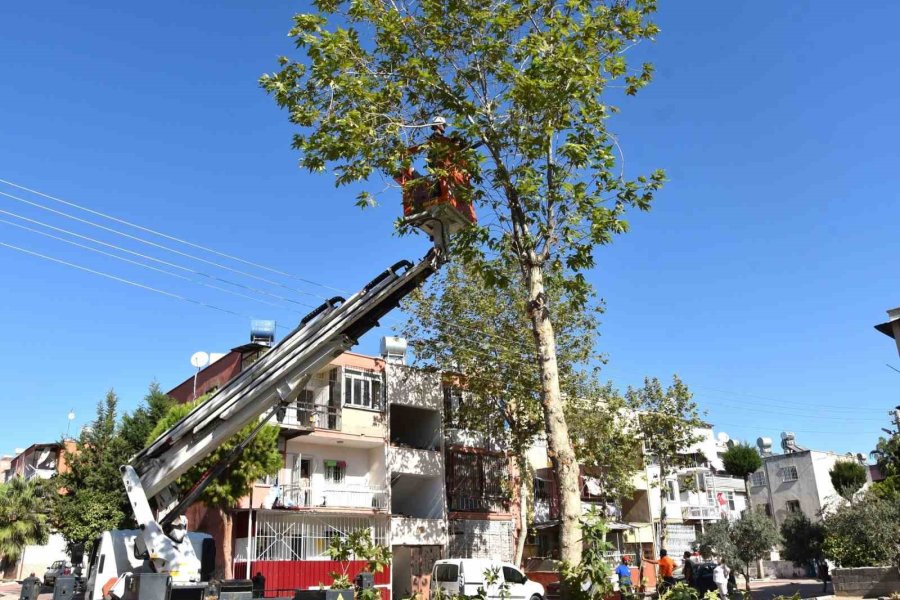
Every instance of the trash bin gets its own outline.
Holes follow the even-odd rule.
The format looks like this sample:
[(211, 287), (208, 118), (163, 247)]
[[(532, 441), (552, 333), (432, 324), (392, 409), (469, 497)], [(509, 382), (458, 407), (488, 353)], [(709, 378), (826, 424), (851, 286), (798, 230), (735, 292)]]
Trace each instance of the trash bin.
[(20, 600), (37, 600), (42, 588), (42, 581), (38, 579), (33, 572), (30, 576), (22, 581), (22, 585), (20, 593)]

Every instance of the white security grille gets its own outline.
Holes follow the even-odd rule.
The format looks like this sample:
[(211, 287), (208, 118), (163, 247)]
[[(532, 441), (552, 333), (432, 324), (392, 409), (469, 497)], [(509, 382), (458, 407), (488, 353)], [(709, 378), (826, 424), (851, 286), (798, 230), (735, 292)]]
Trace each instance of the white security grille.
[(360, 529), (368, 529), (375, 543), (385, 545), (387, 538), (387, 524), (374, 518), (358, 517), (323, 517), (312, 515), (297, 515), (261, 512), (256, 514), (256, 535), (250, 544), (249, 553), (252, 561), (286, 561), (316, 559), (328, 559), (326, 552), (333, 537), (343, 537), (353, 531)]

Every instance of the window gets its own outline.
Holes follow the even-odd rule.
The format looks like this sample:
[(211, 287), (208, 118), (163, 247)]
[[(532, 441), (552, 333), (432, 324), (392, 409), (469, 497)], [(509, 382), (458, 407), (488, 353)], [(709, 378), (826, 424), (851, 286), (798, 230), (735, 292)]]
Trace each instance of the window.
[(535, 477), (534, 480), (534, 498), (538, 500), (546, 500), (550, 499), (550, 494), (551, 482), (547, 480)]
[(504, 580), (508, 583), (513, 584), (524, 584), (527, 580), (525, 576), (521, 572), (514, 568), (510, 567), (504, 566), (503, 571)]
[(781, 474), (782, 482), (790, 482), (799, 480), (798, 472), (796, 466), (785, 466), (780, 469)]
[(733, 491), (719, 491), (714, 493), (711, 489), (707, 493), (707, 500), (709, 505), (722, 509), (728, 508), (728, 510), (732, 511), (736, 510), (735, 503), (735, 496)]
[(801, 512), (800, 502), (797, 500), (791, 500), (786, 502), (786, 510), (790, 513), (797, 513)]
[(382, 405), (382, 382), (380, 374), (347, 369), (344, 375), (344, 405), (348, 406), (380, 410)]
[(457, 582), (458, 578), (458, 564), (438, 564), (435, 568), (435, 579), (439, 582)]
[(324, 460), (324, 474), (326, 482), (332, 484), (343, 484), (345, 479), (346, 464), (344, 461), (330, 460)]
[(443, 387), (444, 399), (444, 415), (445, 421), (449, 427), (455, 427), (459, 425), (458, 420), (459, 410), (463, 401), (463, 391), (459, 388), (447, 385)]
[(750, 479), (751, 487), (761, 487), (766, 485), (766, 477), (764, 472), (761, 470), (752, 474)]
[(676, 500), (675, 481), (666, 481), (666, 500), (669, 502), (675, 502)]

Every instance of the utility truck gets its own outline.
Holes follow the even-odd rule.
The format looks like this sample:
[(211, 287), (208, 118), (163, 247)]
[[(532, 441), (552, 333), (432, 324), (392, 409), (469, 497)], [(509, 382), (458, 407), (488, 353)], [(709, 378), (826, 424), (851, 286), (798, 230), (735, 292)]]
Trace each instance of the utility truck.
[[(284, 417), (287, 406), (296, 400), (311, 376), (353, 345), (407, 295), (417, 288), (447, 260), (447, 243), (450, 236), (474, 222), (474, 213), (454, 199), (438, 198), (413, 205), (404, 193), (405, 224), (423, 229), (431, 238), (435, 245), (419, 262), (400, 261), (381, 273), (349, 298), (333, 297), (306, 315), (292, 332), (244, 371), (121, 467), (121, 476), (138, 529), (104, 532), (91, 550), (85, 584), (85, 600), (201, 600), (208, 595), (217, 551), (210, 535), (188, 531), (184, 511), (197, 500), (206, 486), (227, 469), (267, 422)], [(250, 435), (183, 494), (175, 485), (180, 477), (250, 423), (259, 422)]]

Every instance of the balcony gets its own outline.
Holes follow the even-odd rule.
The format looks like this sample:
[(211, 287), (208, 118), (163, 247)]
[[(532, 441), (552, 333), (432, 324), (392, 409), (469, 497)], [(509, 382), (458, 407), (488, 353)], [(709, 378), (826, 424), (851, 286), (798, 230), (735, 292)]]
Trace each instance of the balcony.
[(719, 509), (713, 506), (685, 506), (682, 510), (682, 515), (684, 520), (719, 520), (721, 515)]
[(290, 430), (299, 430), (320, 429), (336, 431), (340, 431), (342, 423), (341, 407), (332, 407), (324, 405), (298, 401), (289, 405), (284, 418), (280, 424), (282, 428)]
[(388, 495), (385, 488), (369, 486), (336, 486), (318, 487), (306, 485), (287, 485), (282, 488), (281, 498), (275, 503), (275, 508), (290, 509), (314, 509), (318, 508), (353, 509), (381, 511), (388, 510)]
[(405, 406), (432, 411), (441, 411), (443, 404), (443, 397), (440, 373), (429, 373), (402, 365), (387, 364), (385, 368), (387, 387), (387, 397), (392, 404)]
[(428, 477), (441, 477), (443, 473), (441, 452), (437, 451), (391, 446), (388, 457), (388, 468), (391, 473), (414, 475)]

